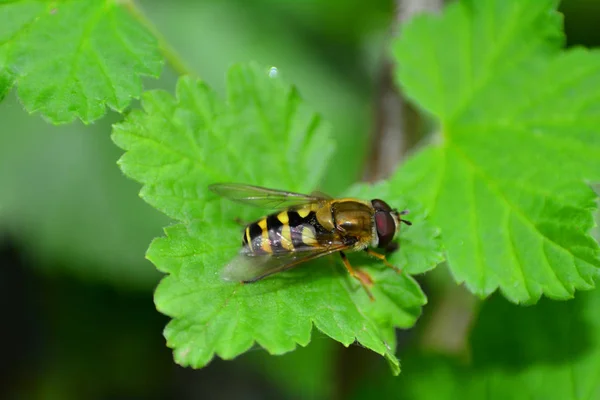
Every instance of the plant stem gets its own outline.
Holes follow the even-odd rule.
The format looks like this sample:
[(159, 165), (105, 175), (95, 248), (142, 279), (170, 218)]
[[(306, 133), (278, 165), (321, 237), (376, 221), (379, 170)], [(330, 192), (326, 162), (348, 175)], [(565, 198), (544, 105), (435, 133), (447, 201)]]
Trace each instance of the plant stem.
[(150, 20), (146, 16), (135, 2), (134, 0), (127, 0), (123, 2), (125, 7), (134, 18), (147, 29), (157, 40), (159, 49), (165, 59), (172, 69), (180, 76), (187, 75), (195, 76), (195, 74), (178, 53), (170, 44), (162, 34)]
[(440, 10), (444, 0), (395, 0), (396, 13), (389, 30), (388, 39), (383, 53), (377, 85), (377, 92), (374, 109), (375, 113), (374, 124), (371, 134), (371, 148), (368, 161), (363, 172), (363, 179), (372, 182), (387, 178), (395, 171), (398, 165), (415, 146), (420, 139), (421, 122), (415, 110), (406, 100), (396, 84), (394, 77), (395, 64), (393, 58), (389, 57), (389, 49), (391, 42), (398, 36), (401, 25), (415, 15), (422, 12), (436, 12)]

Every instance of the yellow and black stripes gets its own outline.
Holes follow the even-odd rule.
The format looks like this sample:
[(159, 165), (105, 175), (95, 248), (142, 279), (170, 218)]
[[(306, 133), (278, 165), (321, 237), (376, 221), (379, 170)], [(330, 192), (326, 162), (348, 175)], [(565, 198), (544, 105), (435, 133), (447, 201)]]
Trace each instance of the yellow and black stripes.
[(279, 219), (277, 215), (271, 215), (266, 218), (267, 234), (269, 242), (270, 240), (271, 249), (272, 249), (271, 253), (276, 252), (282, 248), (282, 238), (281, 231), (282, 233), (283, 222)]
[(271, 254), (279, 254), (292, 252), (314, 247), (320, 243), (320, 239), (331, 236), (331, 232), (329, 232), (318, 223), (315, 212), (310, 209), (295, 210), (283, 211), (279, 213), (270, 215), (247, 226), (244, 232), (243, 239), (243, 246), (247, 249), (248, 253), (256, 255)]

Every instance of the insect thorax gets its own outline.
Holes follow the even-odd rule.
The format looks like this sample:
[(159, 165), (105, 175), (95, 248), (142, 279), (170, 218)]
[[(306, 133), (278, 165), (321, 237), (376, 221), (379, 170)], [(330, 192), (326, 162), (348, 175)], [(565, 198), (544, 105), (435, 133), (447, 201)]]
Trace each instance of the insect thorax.
[(332, 213), (336, 229), (343, 233), (342, 234), (347, 236), (364, 238), (372, 236), (373, 218), (373, 209), (364, 203), (356, 201), (339, 201), (332, 204)]

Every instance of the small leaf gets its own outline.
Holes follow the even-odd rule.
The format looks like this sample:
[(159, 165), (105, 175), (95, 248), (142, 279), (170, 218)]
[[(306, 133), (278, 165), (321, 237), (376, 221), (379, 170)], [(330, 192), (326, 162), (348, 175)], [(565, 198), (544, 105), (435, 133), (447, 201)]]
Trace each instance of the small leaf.
[(132, 98), (138, 97), (142, 90), (141, 75), (157, 77), (162, 67), (162, 59), (158, 51), (156, 39), (126, 12), (117, 0), (95, 1), (74, 0), (60, 1), (21, 0), (0, 3), (0, 99), (16, 82), (21, 101), (29, 112), (39, 112), (55, 124), (71, 122), (77, 117), (85, 123), (90, 123), (104, 115), (106, 106), (121, 112), (129, 105)]
[(394, 48), (398, 63), (397, 77), (409, 97), (439, 120), (440, 130), (436, 142), (427, 146), (409, 160), (392, 179), (393, 185), (409, 193), (429, 210), (432, 222), (441, 228), (449, 265), (456, 280), (465, 283), (472, 292), (485, 296), (498, 289), (513, 302), (535, 302), (544, 294), (552, 298), (569, 299), (577, 289), (591, 289), (600, 271), (600, 248), (590, 234), (596, 196), (587, 183), (600, 180), (600, 100), (595, 89), (600, 83), (600, 52), (580, 49), (560, 51), (563, 36), (555, 0), (497, 0), (465, 1), (449, 5), (442, 16), (420, 16), (407, 25)]
[[(258, 344), (273, 354), (282, 354), (309, 343), (313, 325), (327, 335), (347, 346), (356, 342), (386, 357), (395, 373), (399, 373), (399, 364), (394, 355), (394, 326), (409, 327), (413, 325), (427, 299), (409, 274), (399, 274), (370, 259), (350, 254), (351, 262), (359, 269), (365, 268), (374, 280), (373, 293), (377, 300), (372, 302), (335, 256), (329, 257), (251, 284), (230, 283), (220, 279), (222, 267), (239, 252), (242, 229), (234, 220), (237, 216), (245, 221), (259, 217), (261, 211), (217, 198), (206, 189), (209, 184), (217, 182), (239, 182), (308, 193), (317, 188), (333, 149), (327, 125), (303, 104), (296, 91), (277, 78), (268, 78), (267, 69), (251, 66), (234, 66), (229, 72), (227, 102), (223, 102), (203, 83), (186, 78), (179, 79), (176, 99), (161, 91), (146, 93), (143, 99), (144, 111), (135, 111), (114, 128), (113, 140), (127, 151), (120, 161), (123, 172), (144, 184), (140, 195), (150, 204), (182, 223), (166, 228), (166, 237), (155, 239), (146, 256), (167, 275), (156, 290), (155, 301), (158, 309), (173, 319), (166, 328), (165, 335), (178, 363), (200, 368), (216, 355), (228, 360)], [(427, 227), (424, 213), (414, 213), (414, 225), (401, 233), (408, 240), (401, 252), (416, 250), (414, 255), (395, 254), (392, 260), (409, 272), (421, 272), (433, 268), (440, 258), (437, 230)], [(388, 195), (390, 204), (412, 207), (385, 184), (375, 186), (359, 185), (353, 192), (372, 198)]]

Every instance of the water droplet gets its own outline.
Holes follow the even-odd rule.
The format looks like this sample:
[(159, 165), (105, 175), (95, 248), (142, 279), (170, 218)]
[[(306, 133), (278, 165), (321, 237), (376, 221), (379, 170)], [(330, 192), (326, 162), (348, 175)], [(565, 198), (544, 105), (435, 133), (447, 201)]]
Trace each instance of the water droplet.
[(278, 69), (274, 66), (269, 69), (269, 77), (272, 78), (276, 78), (278, 75)]

